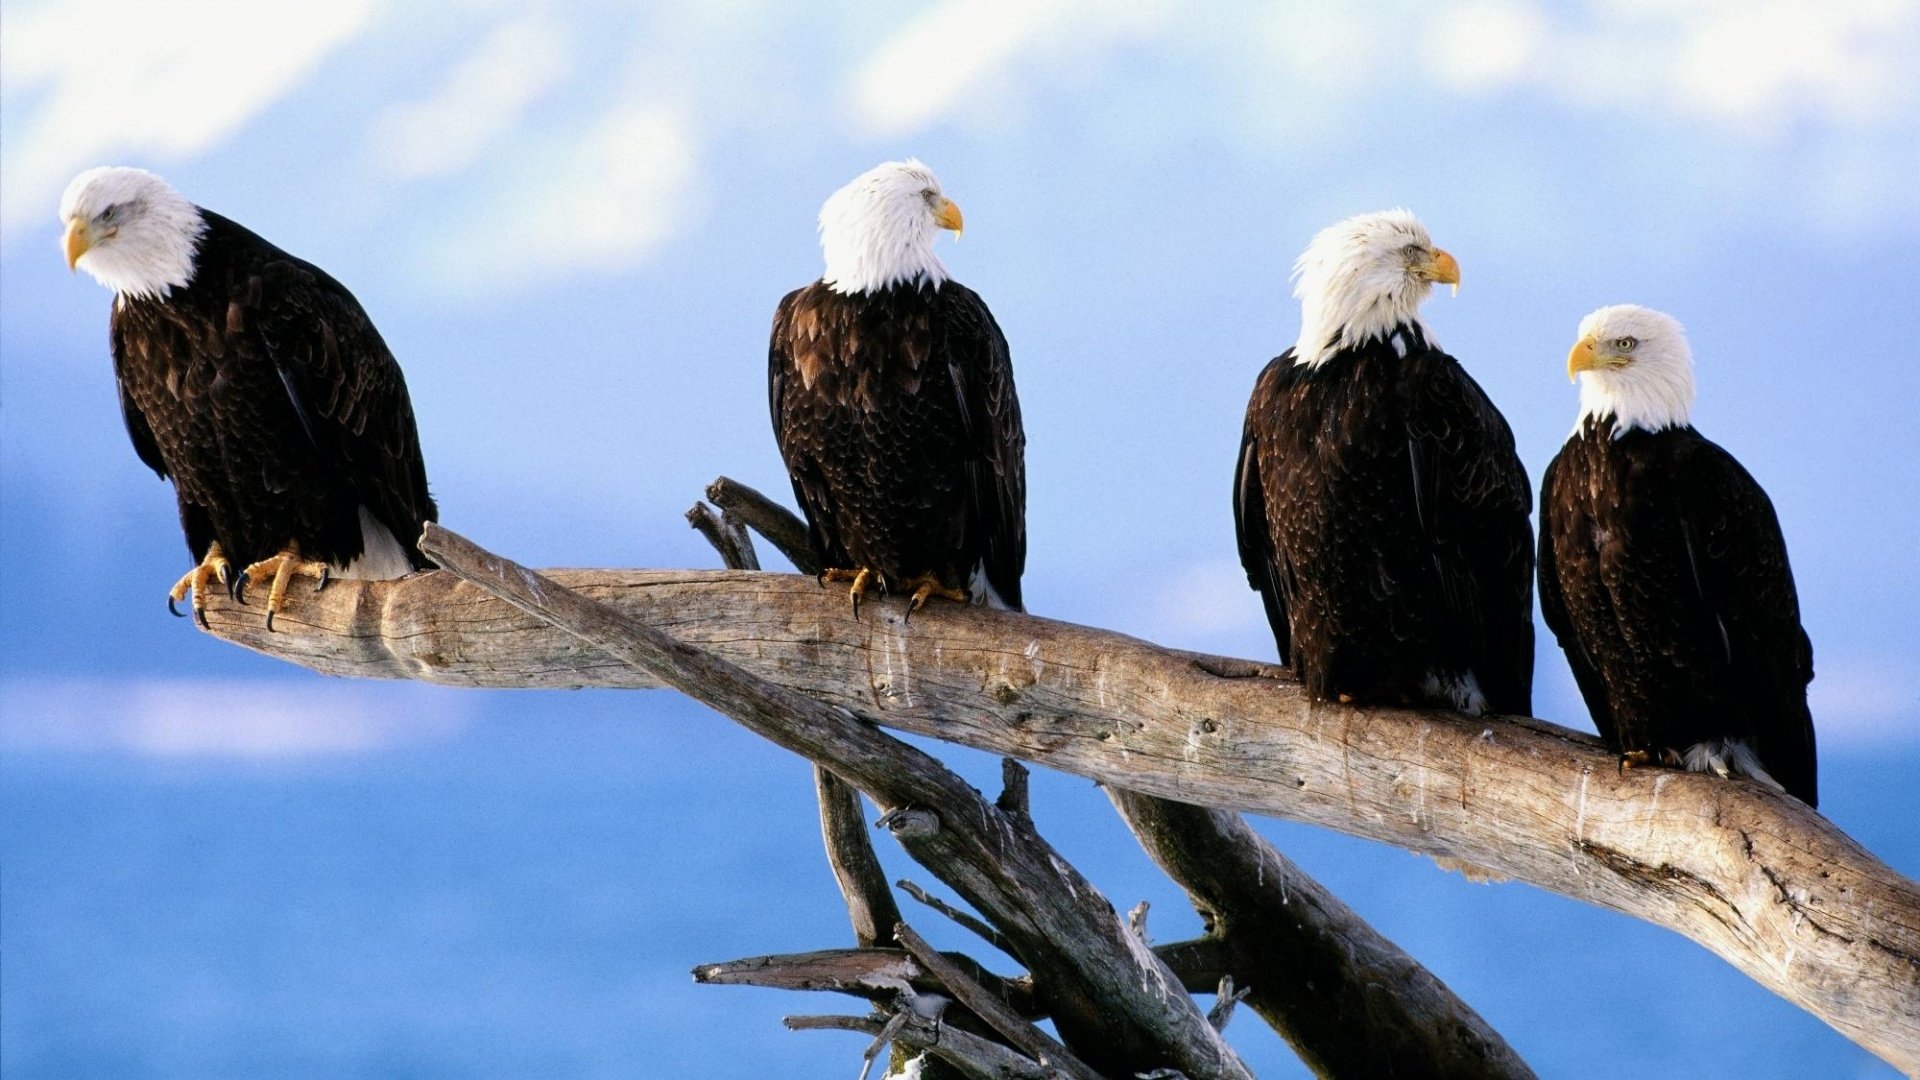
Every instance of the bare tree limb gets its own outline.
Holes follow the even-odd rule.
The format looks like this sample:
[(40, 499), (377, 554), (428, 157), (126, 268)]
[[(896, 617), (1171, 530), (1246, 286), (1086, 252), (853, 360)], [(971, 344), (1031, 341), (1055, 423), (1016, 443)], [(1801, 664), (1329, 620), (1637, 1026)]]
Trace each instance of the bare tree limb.
[[(1898, 1067), (1920, 1072), (1920, 891), (1806, 806), (1754, 784), (1662, 769), (1620, 770), (1596, 739), (1537, 720), (1312, 703), (1275, 666), (1163, 649), (1122, 635), (979, 607), (933, 604), (903, 624), (901, 600), (874, 601), (857, 621), (806, 578), (769, 574), (674, 571), (555, 571), (551, 578), (794, 692), (892, 727), (1026, 760), (1164, 798), (1306, 821), (1429, 854), (1459, 859), (1684, 933)], [(410, 678), (468, 687), (655, 686), (659, 680), (444, 573), (427, 573), (392, 582), (337, 581), (318, 594), (295, 589), (270, 635), (253, 609), (213, 596), (208, 612), (214, 634), (330, 674)]]
[(1184, 888), (1222, 948), (1249, 1006), (1278, 1031), (1318, 1075), (1334, 1077), (1427, 1076), (1439, 1078), (1534, 1077), (1534, 1073), (1494, 1029), (1440, 981), (1272, 847), (1235, 814), (1109, 789), (1108, 795), (1152, 859)]
[(1001, 933), (980, 919), (945, 902), (911, 880), (901, 878), (895, 886), (907, 893), (911, 898), (939, 913), (978, 936), (997, 949), (1010, 956), (1015, 955), (1013, 944)]
[[(712, 985), (743, 985), (774, 989), (839, 992), (871, 1001), (889, 1000), (908, 987), (917, 993), (941, 992), (941, 986), (911, 954), (900, 948), (871, 947), (761, 956), (697, 966), (692, 973), (696, 983)], [(1026, 1019), (1042, 1018), (1029, 980), (1000, 977), (963, 953), (947, 952), (942, 954), (949, 964)]]
[(724, 512), (718, 512), (703, 502), (698, 502), (685, 513), (689, 524), (704, 536), (722, 557), (724, 563), (729, 569), (744, 570), (760, 570), (760, 564), (744, 525)]
[(823, 570), (820, 560), (814, 551), (804, 523), (783, 506), (752, 488), (723, 476), (709, 485), (706, 494), (708, 500), (759, 533), (775, 546), (803, 575), (816, 576)]
[(1013, 758), (1004, 758), (1002, 762), (1003, 789), (995, 804), (1003, 812), (1023, 817), (1030, 817), (1029, 774), (1025, 766)]
[(870, 843), (859, 792), (821, 765), (814, 765), (814, 778), (820, 809), (823, 840), (830, 865), (846, 905), (858, 945), (865, 947), (892, 945), (891, 927), (901, 921), (901, 912), (888, 886), (887, 877)]
[(1101, 1076), (1058, 1042), (1022, 1017), (1002, 999), (969, 977), (967, 973), (936, 950), (906, 923), (894, 926), (894, 937), (953, 998), (982, 1019), (1012, 1047), (1043, 1065), (1061, 1072), (1070, 1080), (1104, 1080)]
[[(1256, 1010), (1322, 1075), (1533, 1076), (1523, 1061), (1484, 1020), (1437, 979), (1280, 854), (1234, 816), (1110, 788), (1117, 807), (1155, 860), (1184, 885), (1239, 970), (1260, 982)], [(996, 805), (1008, 813), (1027, 813), (1027, 771), (1014, 758), (1003, 759), (1003, 791)], [(1210, 1021), (1223, 1031), (1236, 1003), (1253, 992), (1251, 987), (1235, 992), (1232, 974), (1223, 975)], [(1146, 900), (1127, 913), (1130, 930), (1147, 942)], [(994, 941), (998, 933), (941, 904), (947, 913)], [(753, 492), (763, 522), (786, 512)], [(776, 524), (786, 535), (803, 535), (797, 517)], [(1018, 1048), (1037, 1058), (1034, 1048), (1015, 1042)]]
[(776, 989), (838, 992), (876, 1001), (910, 987), (922, 992), (934, 989), (925, 972), (912, 955), (899, 948), (863, 947), (755, 957), (697, 966), (691, 972), (696, 983), (712, 985), (743, 985)]
[[(973, 1080), (1050, 1080), (1055, 1075), (1052, 1071), (1000, 1045), (959, 1030), (950, 1025), (912, 1022), (911, 1018), (893, 1031), (892, 1038), (913, 1050), (926, 1051), (953, 1065)], [(869, 1017), (828, 1015), (824, 1016), (789, 1016), (783, 1021), (790, 1030), (840, 1030), (858, 1032), (878, 1038), (890, 1022)]]
[[(890, 928), (902, 918), (870, 842), (859, 792), (817, 763), (813, 768), (825, 853), (853, 925), (857, 943), (864, 948), (892, 944)], [(758, 570), (760, 566), (751, 537), (733, 511), (717, 511), (701, 501), (688, 511), (688, 518), (716, 550), (729, 570)], [(739, 504), (752, 506), (778, 533), (802, 529), (797, 519), (778, 520), (775, 515), (780, 508), (751, 489), (721, 478), (712, 487), (723, 493), (733, 490)]]
[(1000, 812), (928, 755), (879, 731), (856, 716), (760, 678), (608, 606), (479, 547), (437, 525), (428, 524), (420, 548), (446, 570), (736, 720), (759, 735), (823, 764), (866, 792), (892, 814), (912, 808), (919, 817), (903, 819), (893, 832), (912, 853), (988, 916), (1015, 942), (1067, 1043), (1105, 1072), (1140, 1071), (1162, 1066), (1178, 1068), (1193, 1080), (1247, 1077), (1244, 1067), (1158, 958), (1129, 938), (1106, 900), (1030, 828)]
[[(877, 1001), (897, 992), (902, 979), (920, 993), (938, 989), (906, 951), (895, 948), (848, 948), (746, 958), (697, 966), (692, 972), (696, 983), (719, 985), (748, 985), (773, 989), (832, 991)], [(1205, 937), (1157, 946), (1153, 949), (1190, 993), (1214, 993), (1227, 974), (1226, 959), (1218, 939)], [(1001, 977), (962, 953), (948, 952), (943, 955), (1013, 1008), (1021, 1016), (1034, 1021), (1047, 1015), (1036, 997), (1029, 977)]]
[(1233, 977), (1229, 974), (1223, 976), (1217, 987), (1215, 1004), (1208, 1012), (1209, 1022), (1218, 1030), (1224, 1032), (1230, 1022), (1238, 1004), (1247, 998), (1251, 992), (1250, 988), (1236, 989)]

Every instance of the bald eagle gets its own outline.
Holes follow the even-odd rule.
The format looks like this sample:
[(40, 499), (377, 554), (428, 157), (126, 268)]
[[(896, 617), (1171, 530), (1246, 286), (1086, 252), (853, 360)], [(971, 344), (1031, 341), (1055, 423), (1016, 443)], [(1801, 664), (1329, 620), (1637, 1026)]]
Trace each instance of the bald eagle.
[(292, 574), (391, 579), (428, 566), (415, 544), (425, 522), (435, 520), (411, 404), (397, 363), (357, 300), (322, 270), (280, 250), (232, 220), (195, 206), (157, 176), (139, 169), (112, 167), (83, 171), (68, 186), (60, 207), (67, 261), (113, 291), (111, 346), (125, 423), (139, 459), (174, 484), (184, 537), (196, 564), (169, 592), (169, 609), (191, 592), (193, 613), (205, 625), (205, 592), (215, 578), (241, 600), (247, 585), (270, 581), (266, 623), (270, 630)]
[(1235, 521), (1242, 565), (1263, 599), (1281, 657), (1315, 698), (1381, 704), (1434, 704), (1474, 713), (1529, 714), (1533, 660), (1531, 490), (1508, 425), (1474, 380), (1436, 344), (1417, 311), (1434, 282), (1458, 285), (1459, 267), (1409, 212), (1398, 210), (1352, 217), (1318, 233), (1295, 265), (1295, 293), (1303, 307), (1299, 342), (1262, 371), (1248, 405), (1234, 486)]
[(934, 595), (1019, 610), (1025, 554), (1024, 436), (1007, 342), (981, 297), (951, 279), (932, 249), (939, 230), (961, 231), (962, 216), (927, 166), (911, 161), (885, 163), (854, 179), (827, 199), (818, 218), (826, 271), (820, 280), (783, 297), (774, 319), (769, 352), (770, 406), (776, 439), (828, 580), (849, 581), (854, 611), (869, 585), (910, 596), (909, 613)]
[(1805, 692), (1813, 676), (1811, 644), (1801, 625), (1796, 590), (1780, 526), (1766, 493), (1733, 457), (1689, 425), (1694, 389), (1690, 351), (1682, 326), (1667, 314), (1632, 305), (1601, 308), (1584, 318), (1568, 361), (1568, 377), (1580, 380), (1580, 407), (1574, 432), (1544, 473), (1539, 554), (1541, 601), (1545, 621), (1563, 648), (1597, 728), (1625, 764), (1652, 761), (1702, 771), (1749, 776), (1817, 805), (1815, 737)]

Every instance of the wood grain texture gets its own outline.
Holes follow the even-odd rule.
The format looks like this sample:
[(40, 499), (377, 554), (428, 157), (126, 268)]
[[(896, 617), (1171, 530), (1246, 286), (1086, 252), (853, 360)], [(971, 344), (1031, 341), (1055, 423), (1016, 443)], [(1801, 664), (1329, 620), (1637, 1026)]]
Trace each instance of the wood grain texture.
[(1503, 1038), (1447, 986), (1269, 844), (1240, 815), (1109, 788), (1108, 795), (1153, 861), (1184, 889), (1225, 958), (1226, 968), (1252, 1007), (1320, 1077), (1410, 1077), (1530, 1080), (1536, 1075)]
[(934, 758), (859, 718), (857, 714), (766, 679), (618, 609), (481, 548), (469, 540), (430, 523), (420, 548), (448, 571), (707, 705), (764, 738), (824, 765), (872, 798), (884, 812), (880, 820), (905, 849), (1008, 935), (1065, 1043), (1102, 1072), (1123, 1076), (1172, 1069), (1193, 1080), (1246, 1080), (1250, 1075), (1159, 959), (1121, 925), (1110, 903), (1023, 819), (1003, 813)]
[[(726, 571), (557, 570), (551, 578), (774, 684), (891, 727), (1015, 757), (1166, 799), (1306, 821), (1432, 855), (1453, 858), (1682, 932), (1896, 1066), (1920, 1073), (1920, 890), (1803, 804), (1750, 783), (1651, 768), (1621, 772), (1597, 739), (1538, 720), (1314, 704), (1275, 666), (1170, 650), (1105, 631), (1006, 612), (934, 603), (906, 623), (902, 601), (873, 602), (856, 621), (841, 597), (797, 576)], [(214, 634), (329, 674), (491, 687), (650, 687), (655, 679), (442, 571), (390, 582), (337, 581), (319, 594), (295, 589), (270, 636), (258, 611), (217, 597), (208, 612)]]

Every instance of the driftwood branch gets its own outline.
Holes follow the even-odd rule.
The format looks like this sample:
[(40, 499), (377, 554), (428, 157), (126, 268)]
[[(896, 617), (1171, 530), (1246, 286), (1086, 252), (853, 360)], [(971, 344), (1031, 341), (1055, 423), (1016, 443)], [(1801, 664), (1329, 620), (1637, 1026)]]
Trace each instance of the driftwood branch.
[(704, 537), (721, 554), (724, 563), (729, 569), (744, 570), (757, 570), (762, 569), (744, 524), (727, 511), (716, 511), (705, 503), (696, 503), (685, 515), (690, 525)]
[(1003, 999), (975, 980), (959, 966), (937, 951), (906, 923), (894, 926), (894, 937), (953, 998), (983, 1020), (1012, 1047), (1041, 1064), (1062, 1073), (1070, 1080), (1104, 1080), (1101, 1076), (1058, 1042), (1023, 1017)]
[(1106, 900), (1023, 821), (1003, 814), (928, 755), (878, 730), (844, 707), (835, 707), (753, 675), (740, 667), (430, 524), (421, 540), (422, 550), (444, 569), (633, 668), (706, 704), (775, 743), (832, 768), (887, 809), (896, 839), (1006, 933), (1030, 970), (1064, 1040), (1097, 1068), (1116, 1074), (1174, 1067), (1193, 1080), (1246, 1077), (1246, 1070), (1156, 956), (1129, 938)]
[(857, 943), (865, 948), (893, 944), (891, 928), (901, 921), (901, 913), (888, 886), (887, 877), (870, 844), (859, 792), (822, 765), (814, 765), (814, 779), (820, 808), (823, 840), (830, 865), (852, 921)]
[(918, 902), (943, 915), (974, 934), (1003, 953), (1014, 955), (1014, 945), (1001, 933), (981, 920), (945, 902), (911, 880), (903, 879), (895, 883), (897, 887)]
[[(1238, 969), (1261, 984), (1256, 1010), (1323, 1076), (1425, 1075), (1466, 1077), (1533, 1076), (1522, 1060), (1484, 1020), (1433, 976), (1265, 842), (1235, 816), (1111, 788), (1116, 806), (1154, 859), (1185, 886)], [(764, 532), (794, 538), (805, 536), (803, 524), (773, 501), (724, 477), (714, 487), (752, 509)], [(1003, 790), (995, 806), (1009, 814), (1028, 814), (1028, 772), (1016, 759), (1003, 759)], [(1209, 1021), (1223, 1032), (1238, 1002), (1252, 994), (1252, 987), (1235, 991), (1232, 974), (1221, 975)], [(918, 891), (907, 891), (929, 903), (1006, 951), (998, 932)], [(730, 568), (746, 568), (714, 529), (708, 535)], [(1129, 913), (1129, 927), (1145, 941), (1146, 901)], [(862, 907), (850, 891), (847, 902), (859, 926)], [(1037, 1048), (1008, 1037), (1017, 1048), (1044, 1061)], [(811, 551), (789, 554), (802, 561)]]
[(1316, 1073), (1325, 1076), (1533, 1077), (1531, 1069), (1490, 1026), (1440, 981), (1272, 847), (1236, 815), (1109, 788), (1109, 796), (1147, 852), (1187, 892), (1224, 952), (1230, 979), (1237, 979), (1247, 1004), (1285, 1038)]
[[(1168, 650), (1117, 634), (1006, 612), (933, 604), (905, 624), (901, 600), (874, 601), (857, 621), (808, 579), (788, 575), (681, 571), (553, 571), (550, 578), (766, 681), (880, 724), (1042, 764), (1156, 797), (1301, 820), (1481, 867), (1682, 932), (1896, 1066), (1920, 1072), (1920, 890), (1806, 806), (1753, 784), (1654, 768), (1622, 772), (1597, 740), (1538, 720), (1312, 703), (1274, 666)], [(442, 572), (388, 582), (337, 581), (321, 593), (294, 590), (270, 635), (254, 609), (214, 596), (208, 612), (214, 634), (326, 673), (491, 687), (658, 686), (661, 679)]]
[[(902, 981), (920, 993), (939, 990), (909, 953), (897, 948), (876, 947), (820, 950), (811, 952), (762, 956), (702, 965), (692, 970), (695, 982), (716, 985), (747, 985), (774, 989), (840, 992), (875, 1002), (899, 991)], [(1204, 937), (1155, 946), (1154, 952), (1190, 993), (1214, 993), (1228, 975), (1226, 956), (1217, 937)], [(943, 953), (973, 980), (991, 991), (1022, 1017), (1033, 1021), (1046, 1018), (1046, 1010), (1036, 996), (1030, 977), (1002, 978), (960, 952)]]
[(754, 489), (723, 476), (715, 480), (706, 491), (707, 499), (729, 516), (758, 532), (777, 548), (803, 575), (818, 575), (823, 568), (814, 552), (804, 524), (788, 509)]
[[(695, 983), (714, 985), (741, 985), (784, 990), (837, 992), (875, 1002), (891, 1000), (905, 988), (918, 993), (943, 993), (941, 985), (911, 953), (894, 947), (862, 947), (765, 956), (701, 965), (692, 970)], [(1003, 978), (962, 953), (946, 952), (941, 955), (967, 978), (1003, 1002), (1018, 1015), (1031, 1021), (1045, 1017), (1035, 998), (1030, 980)]]
[[(857, 944), (868, 947), (893, 944), (890, 928), (902, 919), (868, 835), (859, 792), (822, 765), (814, 765), (814, 778), (825, 852), (853, 926)], [(757, 570), (761, 568), (747, 524), (733, 511), (698, 502), (687, 513), (688, 521), (711, 543), (729, 570)], [(711, 485), (713, 491), (748, 509), (767, 528), (788, 537), (805, 535), (801, 524), (790, 515), (783, 519), (773, 513), (782, 509), (756, 491), (723, 478)]]
[(849, 1016), (789, 1016), (784, 1023), (791, 1030), (840, 1030), (857, 1032), (878, 1038), (884, 1033), (910, 1050), (928, 1052), (953, 1065), (972, 1080), (1052, 1080), (1056, 1073), (1005, 1047), (954, 1028), (902, 1013), (906, 1021), (898, 1024), (869, 1017)]

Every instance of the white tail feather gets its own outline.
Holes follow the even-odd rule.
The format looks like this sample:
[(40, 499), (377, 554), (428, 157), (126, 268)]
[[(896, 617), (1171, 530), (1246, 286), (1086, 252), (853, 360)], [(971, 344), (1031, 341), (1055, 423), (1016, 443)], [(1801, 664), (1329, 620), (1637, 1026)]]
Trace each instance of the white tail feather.
[(359, 517), (363, 540), (363, 550), (360, 556), (344, 567), (335, 567), (335, 575), (344, 579), (387, 580), (403, 577), (412, 572), (413, 568), (406, 546), (399, 541), (391, 530), (375, 519), (365, 506), (360, 506)]
[(1784, 791), (1784, 787), (1769, 775), (1752, 749), (1742, 740), (1728, 739), (1696, 744), (1687, 748), (1683, 757), (1684, 766), (1688, 771), (1713, 773), (1723, 777), (1736, 775), (1750, 778), (1776, 790)]

